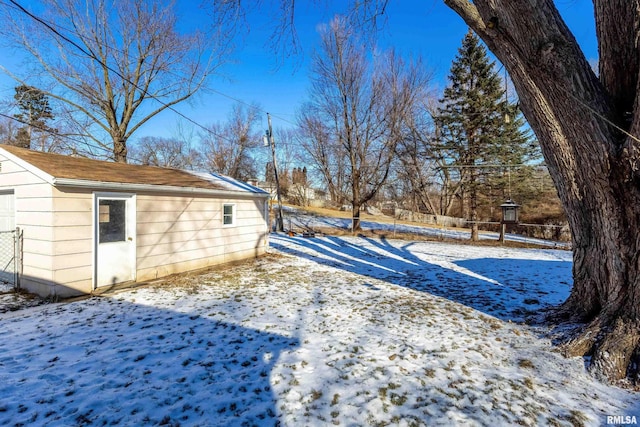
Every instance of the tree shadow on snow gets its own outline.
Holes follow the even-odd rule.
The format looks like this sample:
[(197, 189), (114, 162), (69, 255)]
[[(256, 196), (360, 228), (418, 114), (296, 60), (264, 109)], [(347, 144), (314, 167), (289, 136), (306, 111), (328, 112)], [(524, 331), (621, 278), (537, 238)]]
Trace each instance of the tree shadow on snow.
[[(270, 241), (270, 246), (283, 252), (298, 256), (347, 271), (448, 299), (504, 320), (520, 322), (540, 309), (561, 303), (569, 295), (571, 278), (571, 263), (567, 261), (556, 261), (504, 258), (484, 258), (450, 261), (443, 254), (431, 254), (424, 252), (425, 247), (416, 246), (414, 242), (393, 243), (385, 239), (360, 238), (364, 245), (353, 244), (354, 241), (332, 236), (310, 239), (295, 237), (279, 236)], [(279, 238), (286, 240), (287, 244), (278, 243)], [(430, 262), (425, 259), (436, 259)]]
[(282, 352), (291, 350), (299, 345), (297, 339), (247, 328), (213, 319), (214, 313), (184, 313), (107, 298), (94, 298), (80, 302), (48, 306), (43, 310), (3, 320), (0, 329), (0, 425), (273, 425), (277, 423), (276, 401), (270, 385), (271, 370)]

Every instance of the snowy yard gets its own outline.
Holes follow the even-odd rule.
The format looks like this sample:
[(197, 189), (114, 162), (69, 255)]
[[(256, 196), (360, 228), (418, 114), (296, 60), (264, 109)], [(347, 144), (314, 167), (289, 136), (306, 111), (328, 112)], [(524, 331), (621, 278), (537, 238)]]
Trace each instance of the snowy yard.
[(303, 238), (278, 235), (271, 238), (272, 254), (261, 259), (199, 275), (186, 275), (168, 282), (66, 304), (53, 304), (0, 313), (0, 425), (96, 425), (247, 426), (472, 425), (604, 425), (608, 415), (640, 415), (638, 394), (599, 384), (585, 373), (582, 359), (563, 359), (540, 332), (520, 323), (528, 313), (566, 298), (571, 284), (571, 252), (555, 250), (513, 249), (344, 237)]
[[(396, 222), (391, 217), (384, 215), (375, 215), (361, 221), (361, 227), (363, 231), (367, 230), (392, 235), (396, 232), (410, 234), (435, 240), (470, 240), (470, 229), (464, 228), (437, 226), (427, 224)], [(351, 230), (351, 219), (312, 213), (296, 207), (285, 206), (283, 210), (285, 211), (284, 220), (285, 229), (300, 232), (307, 230), (321, 230), (325, 229), (336, 230)], [(571, 243), (539, 239), (508, 232), (504, 238), (508, 241), (544, 247), (549, 247), (567, 249)], [(479, 240), (498, 241), (499, 234), (495, 232), (480, 231)]]

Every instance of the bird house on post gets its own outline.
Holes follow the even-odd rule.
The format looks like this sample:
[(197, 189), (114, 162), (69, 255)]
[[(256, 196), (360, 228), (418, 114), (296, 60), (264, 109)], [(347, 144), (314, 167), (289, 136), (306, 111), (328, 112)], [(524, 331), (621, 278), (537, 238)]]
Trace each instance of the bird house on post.
[(502, 217), (500, 227), (500, 232), (499, 241), (504, 244), (507, 225), (512, 225), (518, 223), (518, 210), (521, 205), (518, 205), (510, 199), (509, 199), (500, 206), (502, 210)]
[(502, 224), (518, 224), (518, 210), (520, 206), (512, 200), (508, 198), (508, 200), (499, 206), (502, 208)]
[(510, 199), (509, 199), (500, 206), (502, 210), (502, 224), (518, 224), (518, 210), (520, 206), (514, 202)]

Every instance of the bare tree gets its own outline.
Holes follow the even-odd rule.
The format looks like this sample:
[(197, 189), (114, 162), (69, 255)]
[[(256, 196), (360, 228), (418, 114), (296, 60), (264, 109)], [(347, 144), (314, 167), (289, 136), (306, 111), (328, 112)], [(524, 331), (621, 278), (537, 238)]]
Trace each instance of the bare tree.
[(299, 121), (300, 131), (304, 136), (301, 140), (301, 145), (314, 169), (327, 187), (331, 202), (337, 205), (346, 204), (349, 192), (348, 173), (348, 159), (342, 147), (335, 138), (330, 137), (330, 128), (314, 114), (312, 106), (303, 106)]
[(337, 17), (321, 31), (321, 50), (313, 56), (311, 100), (306, 104), (301, 122), (302, 128), (309, 131), (309, 154), (320, 161), (318, 166), (327, 181), (330, 192), (337, 193), (340, 189), (338, 179), (343, 177), (331, 175), (331, 170), (342, 170), (349, 187), (346, 197), (352, 206), (353, 230), (360, 230), (360, 208), (374, 197), (384, 184), (389, 174), (395, 147), (402, 137), (404, 132), (403, 123), (410, 114), (416, 100), (423, 95), (427, 80), (419, 64), (407, 64), (392, 52), (380, 56), (380, 62), (372, 65), (368, 62), (365, 50), (353, 31), (349, 29), (344, 18)]
[(2, 115), (0, 118), (0, 144), (15, 145), (15, 142), (19, 128), (19, 124), (13, 117), (6, 115)]
[[(274, 140), (276, 148), (276, 161), (278, 168), (278, 174), (279, 178), (281, 195), (291, 200), (292, 195), (291, 191), (294, 183), (293, 176), (293, 172), (296, 167), (295, 165), (303, 163), (304, 161), (301, 151), (299, 148), (300, 142), (299, 133), (297, 129), (289, 128), (277, 128), (274, 132), (275, 138)], [(267, 154), (268, 162), (267, 181), (274, 183), (275, 177), (273, 166), (273, 156), (268, 149), (263, 152)]]
[(260, 108), (256, 105), (248, 106), (238, 104), (234, 106), (227, 122), (214, 124), (209, 127), (209, 132), (201, 134), (201, 142), (203, 149), (204, 167), (240, 180), (248, 180), (257, 177), (256, 162), (251, 153), (262, 144), (262, 137), (256, 127), (259, 121)]
[(398, 172), (398, 177), (406, 185), (407, 195), (411, 200), (417, 202), (415, 208), (436, 215), (448, 215), (452, 207), (455, 191), (450, 191), (452, 184), (449, 168), (441, 168), (437, 159), (430, 155), (432, 151), (432, 141), (429, 135), (420, 134), (415, 137), (404, 139), (396, 150), (398, 161), (400, 165)]
[(455, 169), (448, 167), (443, 151), (439, 149), (440, 133), (433, 119), (435, 108), (428, 104), (435, 104), (435, 100), (430, 98), (407, 120), (408, 132), (396, 148), (397, 160), (399, 164), (398, 176), (406, 186), (408, 198), (414, 203), (419, 210), (424, 210), (435, 215), (450, 215), (456, 198), (460, 191), (463, 182)]
[[(173, 1), (166, 0), (133, 2), (129, 1), (83, 0), (43, 0), (43, 18), (33, 15), (14, 2), (15, 8), (5, 6), (2, 29), (6, 42), (28, 54), (33, 69), (26, 69), (23, 75), (12, 74), (21, 83), (34, 80), (46, 95), (67, 103), (77, 112), (75, 116), (86, 137), (102, 150), (103, 155), (119, 162), (127, 162), (127, 141), (135, 131), (159, 113), (193, 96), (221, 63), (225, 47), (216, 35), (206, 35), (198, 30), (187, 34), (177, 30), (178, 21)], [(103, 137), (106, 132), (111, 142), (106, 143)]]
[(146, 165), (191, 170), (199, 168), (202, 162), (200, 153), (191, 144), (188, 140), (173, 137), (169, 138), (155, 137), (146, 136), (142, 138), (134, 145), (130, 151), (130, 161)]

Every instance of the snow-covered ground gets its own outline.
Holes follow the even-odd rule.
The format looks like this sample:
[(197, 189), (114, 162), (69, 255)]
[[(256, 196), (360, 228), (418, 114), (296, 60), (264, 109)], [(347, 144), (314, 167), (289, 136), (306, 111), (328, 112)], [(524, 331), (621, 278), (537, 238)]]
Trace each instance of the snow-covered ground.
[[(438, 227), (426, 225), (410, 224), (395, 222), (387, 216), (381, 215), (379, 220), (374, 216), (369, 220), (361, 220), (361, 226), (362, 230), (372, 230), (389, 233), (407, 233), (441, 239), (470, 240), (470, 230), (453, 227)], [(343, 218), (321, 215), (314, 215), (298, 208), (286, 206), (283, 210), (285, 210), (284, 219), (285, 228), (297, 231), (324, 229), (332, 229), (351, 230), (352, 220), (348, 218)], [(533, 238), (513, 233), (506, 233), (505, 240), (539, 246), (544, 246), (556, 248), (570, 248), (570, 243)], [(481, 230), (479, 238), (483, 240), (498, 240), (500, 234), (493, 232)]]
[(514, 249), (344, 237), (303, 238), (271, 235), (272, 254), (258, 260), (105, 296), (61, 304), (51, 304), (0, 314), (0, 425), (86, 425), (257, 426), (390, 425), (411, 426), (604, 425), (608, 416), (640, 415), (639, 394), (600, 384), (585, 372), (583, 360), (562, 358), (540, 331), (520, 323), (527, 313), (561, 301), (568, 295), (571, 279), (571, 252), (555, 250)]

